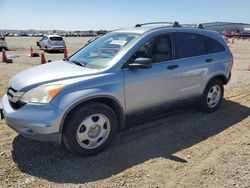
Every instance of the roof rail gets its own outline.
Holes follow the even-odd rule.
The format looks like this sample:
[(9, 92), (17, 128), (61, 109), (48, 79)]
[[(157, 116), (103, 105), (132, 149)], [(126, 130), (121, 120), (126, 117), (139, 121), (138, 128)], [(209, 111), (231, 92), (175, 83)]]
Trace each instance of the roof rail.
[(173, 22), (153, 22), (138, 24), (135, 25), (135, 27), (141, 27), (145, 25), (160, 24), (167, 24), (173, 27), (183, 27), (181, 26), (188, 27), (197, 27), (199, 29), (205, 29), (205, 27), (201, 24), (184, 24), (180, 25), (179, 22), (175, 21)]
[(173, 22), (173, 27), (181, 27), (181, 25), (176, 21)]
[(181, 25), (176, 21), (172, 22), (153, 22), (140, 24), (136, 24), (135, 27), (140, 27), (145, 25), (160, 24), (168, 24), (173, 26), (174, 27), (181, 27)]
[(204, 24), (183, 24), (183, 26), (188, 27), (195, 27), (199, 29), (204, 29), (206, 28), (202, 25)]
[(198, 28), (200, 29), (204, 29), (206, 28), (202, 25), (204, 24), (198, 24)]

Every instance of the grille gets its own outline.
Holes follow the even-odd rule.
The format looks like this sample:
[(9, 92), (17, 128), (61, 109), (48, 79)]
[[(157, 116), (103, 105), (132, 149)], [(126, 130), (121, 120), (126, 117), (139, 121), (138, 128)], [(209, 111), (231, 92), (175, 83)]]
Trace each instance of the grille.
[(8, 87), (7, 94), (9, 98), (13, 98), (17, 91), (18, 90), (13, 89), (15, 88), (10, 87), (9, 89)]
[(18, 92), (18, 91), (11, 87), (9, 89), (8, 87), (7, 94), (9, 101), (10, 104), (13, 109), (18, 109), (24, 106), (26, 104), (20, 101), (19, 100), (23, 93), (22, 92)]

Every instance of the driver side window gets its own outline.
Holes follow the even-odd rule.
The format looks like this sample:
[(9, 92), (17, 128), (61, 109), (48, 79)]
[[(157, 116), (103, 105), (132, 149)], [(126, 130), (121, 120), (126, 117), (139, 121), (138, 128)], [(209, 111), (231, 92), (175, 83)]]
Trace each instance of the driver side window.
[(153, 63), (157, 63), (167, 61), (172, 60), (173, 53), (172, 47), (172, 43), (171, 36), (168, 34), (163, 34), (165, 35), (156, 36), (149, 40), (136, 51), (129, 60), (130, 64), (131, 63), (137, 58), (141, 58), (141, 57), (145, 58), (149, 58), (153, 60), (152, 61)]

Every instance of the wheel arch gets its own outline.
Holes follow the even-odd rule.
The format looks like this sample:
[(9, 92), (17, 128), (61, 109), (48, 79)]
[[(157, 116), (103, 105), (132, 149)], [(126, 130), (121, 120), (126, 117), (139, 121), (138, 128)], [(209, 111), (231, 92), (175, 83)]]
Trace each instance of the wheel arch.
[(223, 85), (226, 85), (228, 82), (228, 80), (226, 76), (221, 74), (219, 75), (217, 75), (211, 78), (208, 83), (215, 79), (220, 79), (222, 81)]
[(123, 109), (121, 105), (118, 101), (118, 100), (113, 97), (109, 96), (99, 96), (95, 97), (92, 97), (79, 101), (71, 106), (66, 112), (65, 112), (60, 124), (60, 128), (59, 131), (62, 132), (63, 132), (64, 126), (67, 121), (72, 113), (76, 110), (82, 106), (88, 104), (86, 103), (97, 102), (102, 103), (110, 107), (116, 113), (118, 122), (118, 128), (119, 130), (124, 128), (125, 126), (125, 114)]
[(203, 94), (205, 90), (208, 85), (212, 80), (219, 79), (222, 81), (223, 85), (226, 85), (228, 82), (228, 80), (226, 76), (222, 74), (217, 74), (219, 75), (215, 75), (210, 78), (206, 84), (203, 90)]

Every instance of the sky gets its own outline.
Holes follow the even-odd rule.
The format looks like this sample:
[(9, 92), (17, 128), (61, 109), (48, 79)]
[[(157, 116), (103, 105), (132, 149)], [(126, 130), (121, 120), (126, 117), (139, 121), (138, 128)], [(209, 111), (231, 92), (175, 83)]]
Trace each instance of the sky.
[(57, 30), (84, 30), (115, 29), (133, 26), (138, 23), (160, 21), (178, 21), (181, 23), (201, 23), (219, 21), (250, 23), (250, 0), (179, 0), (95, 0), (11, 0), (0, 0), (0, 29), (28, 29)]

